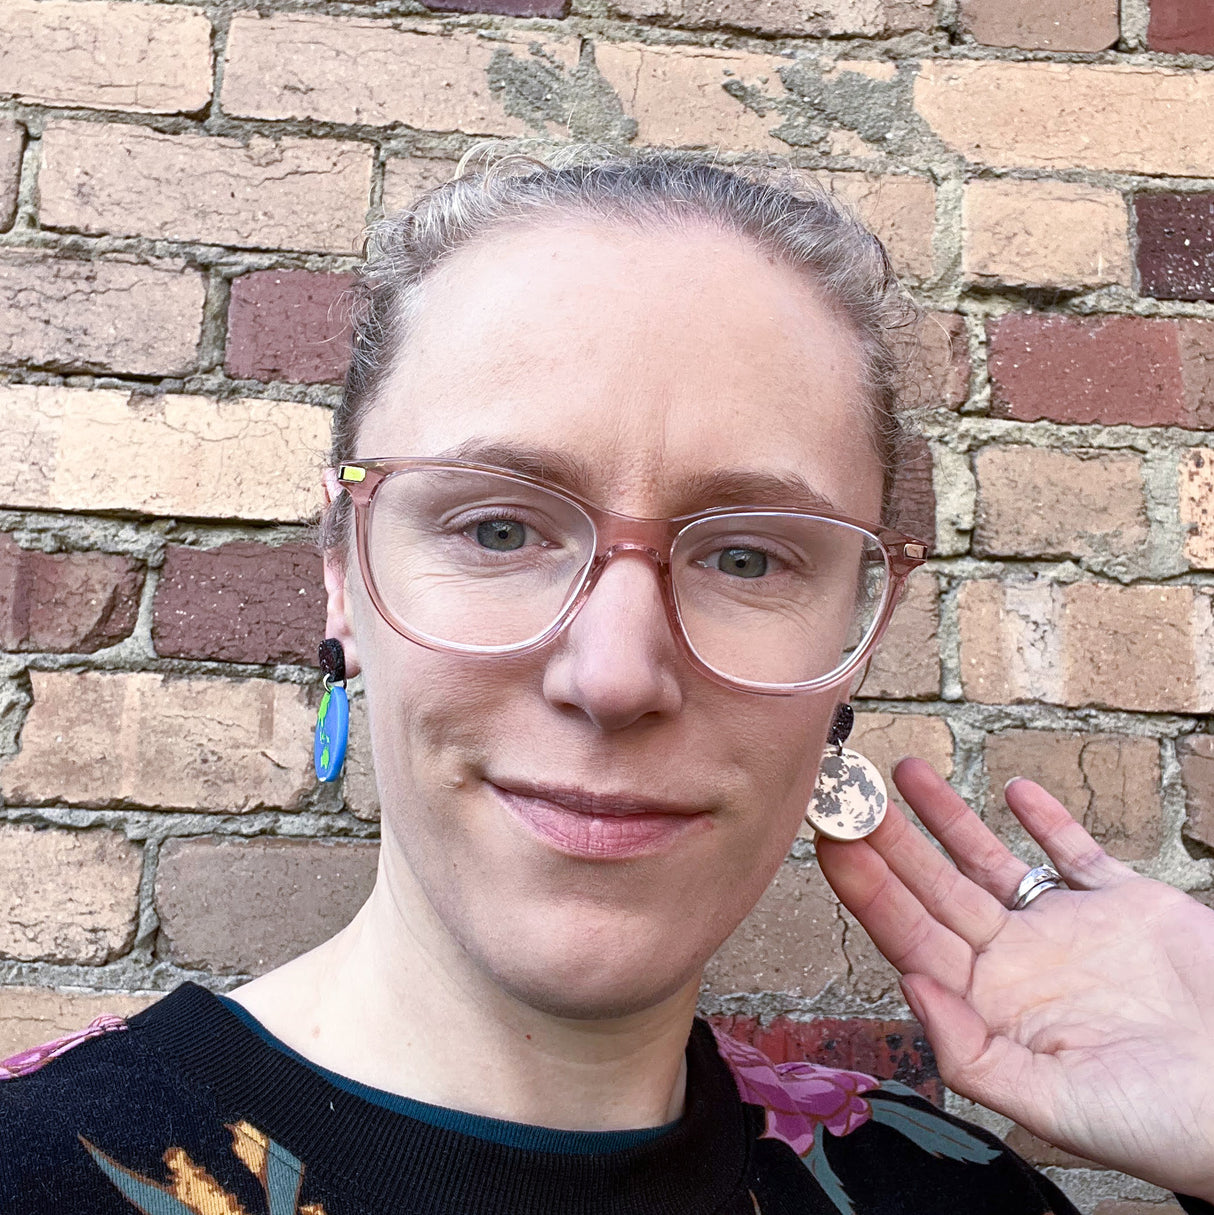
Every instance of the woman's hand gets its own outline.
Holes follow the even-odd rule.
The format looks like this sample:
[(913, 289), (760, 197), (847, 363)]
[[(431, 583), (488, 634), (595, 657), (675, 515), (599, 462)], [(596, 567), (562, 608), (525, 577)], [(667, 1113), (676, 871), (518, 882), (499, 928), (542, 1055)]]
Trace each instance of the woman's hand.
[(1141, 877), (1105, 853), (1056, 799), (1030, 780), (1016, 780), (1005, 790), (1008, 804), (1072, 889), (1047, 891), (1020, 912), (1007, 909), (1028, 866), (1007, 849), (926, 762), (912, 759), (899, 764), (894, 778), (905, 800), (957, 864), (954, 868), (893, 805), (881, 827), (864, 842), (818, 842), (822, 870), (839, 897), (903, 976), (903, 991), (931, 1040), (944, 1081), (956, 1091), (1006, 1115), (1057, 1146), (1179, 1192), (1214, 1201), (1214, 912), (1165, 884)]

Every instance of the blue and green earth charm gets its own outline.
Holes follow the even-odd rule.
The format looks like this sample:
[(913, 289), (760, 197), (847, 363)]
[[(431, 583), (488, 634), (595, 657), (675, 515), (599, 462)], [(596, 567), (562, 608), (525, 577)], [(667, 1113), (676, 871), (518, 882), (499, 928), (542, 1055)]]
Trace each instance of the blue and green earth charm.
[(344, 652), (340, 642), (333, 638), (326, 638), (319, 647), (319, 664), (325, 676), (325, 690), (319, 705), (314, 741), (314, 765), (317, 778), (323, 782), (331, 782), (337, 779), (341, 772), (347, 749), (349, 722), (349, 705), (345, 686), (346, 678)]

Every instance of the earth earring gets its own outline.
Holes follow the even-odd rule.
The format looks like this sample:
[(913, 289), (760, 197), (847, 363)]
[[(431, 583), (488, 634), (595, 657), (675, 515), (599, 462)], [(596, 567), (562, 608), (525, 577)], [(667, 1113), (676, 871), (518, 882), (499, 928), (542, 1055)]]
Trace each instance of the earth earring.
[(340, 775), (346, 754), (348, 739), (349, 717), (344, 650), (339, 640), (327, 637), (319, 646), (319, 664), (324, 675), (324, 692), (318, 708), (314, 742), (314, 765), (317, 778), (323, 782), (333, 782)]
[(829, 749), (823, 757), (813, 795), (805, 814), (805, 821), (825, 838), (837, 841), (854, 841), (871, 834), (880, 824), (886, 812), (887, 794), (884, 782), (876, 766), (864, 756), (843, 746), (854, 725), (854, 712), (849, 704), (839, 704), (836, 709), (828, 738)]

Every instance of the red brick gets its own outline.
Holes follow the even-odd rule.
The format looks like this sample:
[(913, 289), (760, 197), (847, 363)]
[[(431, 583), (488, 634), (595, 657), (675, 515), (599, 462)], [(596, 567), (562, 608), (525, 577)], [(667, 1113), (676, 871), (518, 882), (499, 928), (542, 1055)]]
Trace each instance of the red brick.
[(203, 837), (168, 840), (161, 850), (155, 885), (155, 904), (160, 920), (160, 952), (180, 965), (221, 973), (262, 973), (322, 943), (349, 922), (370, 893), (375, 877), (379, 844), (364, 842), (258, 838), (246, 840)]
[(1135, 197), (1138, 243), (1137, 261), (1143, 295), (1159, 298), (1190, 300), (1214, 300), (1214, 192), (1187, 194), (1142, 194)]
[(326, 621), (321, 557), (313, 545), (272, 546), (249, 542), (236, 542), (205, 550), (181, 546), (169, 546), (156, 592), (153, 611), (153, 640), (157, 653), (170, 657), (202, 658), (245, 663), (288, 663), (313, 664)]
[(1209, 383), (1214, 371), (1208, 362), (1186, 367), (1184, 344), (1194, 342), (1205, 347), (1214, 341), (1210, 323), (1120, 316), (1084, 317), (1013, 312), (988, 323), (992, 410), (996, 415), (1023, 421), (1049, 420), (1061, 422), (1203, 427), (1214, 424), (1214, 404)]
[(897, 527), (931, 546), (936, 542), (936, 501), (933, 482), (932, 454), (928, 443), (923, 438), (914, 438), (907, 443), (900, 457), (893, 489), (892, 516)]
[(118, 555), (93, 552), (48, 553), (20, 547), (11, 537), (0, 532), (0, 648), (7, 650), (91, 653), (120, 641), (134, 631), (145, 573), (138, 563)]
[(253, 272), (233, 280), (228, 315), (228, 336), (225, 369), (234, 379), (283, 380), (300, 383), (338, 383), (343, 379), (349, 356), (350, 327), (341, 305), (342, 294), (352, 285), (355, 276), (295, 270)]
[(425, 0), (426, 6), (432, 10), (471, 13), (485, 13), (521, 17), (539, 17), (564, 18), (569, 12), (569, 0)]
[(1050, 0), (960, 0), (960, 26), (980, 43), (993, 46), (1061, 51), (1098, 51), (1113, 46), (1119, 38), (1119, 0), (1071, 0), (1063, 5)]
[(964, 317), (955, 313), (927, 312), (917, 330), (908, 335), (911, 344), (905, 355), (908, 363), (902, 397), (908, 407), (929, 408), (941, 405), (954, 410), (967, 400), (971, 371), (968, 342)]
[(1210, 847), (1214, 847), (1214, 736), (1200, 733), (1181, 740), (1177, 748), (1180, 760), (1186, 796), (1187, 819), (1184, 830), (1188, 836)]
[(1183, 53), (1214, 54), (1214, 9), (1207, 0), (1150, 0), (1150, 16), (1148, 28), (1148, 45), (1152, 50)]
[(6, 231), (12, 224), (15, 216), (24, 143), (24, 128), (11, 120), (3, 119), (0, 123), (0, 231)]
[(915, 1021), (823, 1018), (801, 1022), (780, 1015), (764, 1025), (756, 1017), (720, 1015), (708, 1018), (717, 1029), (762, 1051), (772, 1062), (809, 1062), (829, 1067), (853, 1070), (911, 1086), (938, 1105), (943, 1105), (944, 1089), (938, 1073), (935, 1056), (921, 1026)]
[(206, 287), (201, 274), (180, 264), (158, 261), (146, 265), (119, 257), (77, 262), (40, 253), (10, 250), (0, 260), (0, 314), (6, 318), (0, 329), (0, 362), (69, 371), (112, 372), (140, 375), (185, 375), (196, 369)]

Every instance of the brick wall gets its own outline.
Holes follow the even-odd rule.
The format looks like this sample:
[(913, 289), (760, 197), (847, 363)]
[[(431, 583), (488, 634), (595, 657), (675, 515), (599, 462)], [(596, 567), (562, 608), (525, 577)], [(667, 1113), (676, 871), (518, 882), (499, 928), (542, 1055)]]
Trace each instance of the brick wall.
[[(365, 220), (442, 177), (477, 136), (526, 135), (786, 153), (821, 174), (871, 220), (930, 314), (917, 400), (923, 434), (903, 485), (904, 520), (937, 545), (862, 693), (859, 744), (885, 765), (909, 749), (930, 756), (1011, 840), (1022, 842), (995, 794), (1011, 772), (1040, 773), (1115, 854), (1210, 901), (1214, 827), (1214, 440), (1214, 9), (1185, 0), (517, 0), (326, 4), (316, 0), (196, 3), (119, 0), (4, 0), (0, 31), (0, 511), (0, 1053), (112, 1009), (125, 1012), (188, 976), (220, 988), (271, 966), (334, 931), (358, 905), (372, 880), (377, 811), (359, 716), (344, 785), (318, 789), (309, 773), (310, 719), (318, 691), (312, 656), (323, 625), (318, 559), (307, 541), (326, 426), (344, 364), (339, 298)], [(802, 839), (756, 911), (710, 966), (703, 1007), (783, 1057), (810, 1053), (935, 1086), (931, 1059), (884, 963), (824, 888)], [(1069, 1159), (1011, 1129), (1013, 1140), (1100, 1215), (1160, 1210), (1158, 1191)]]

